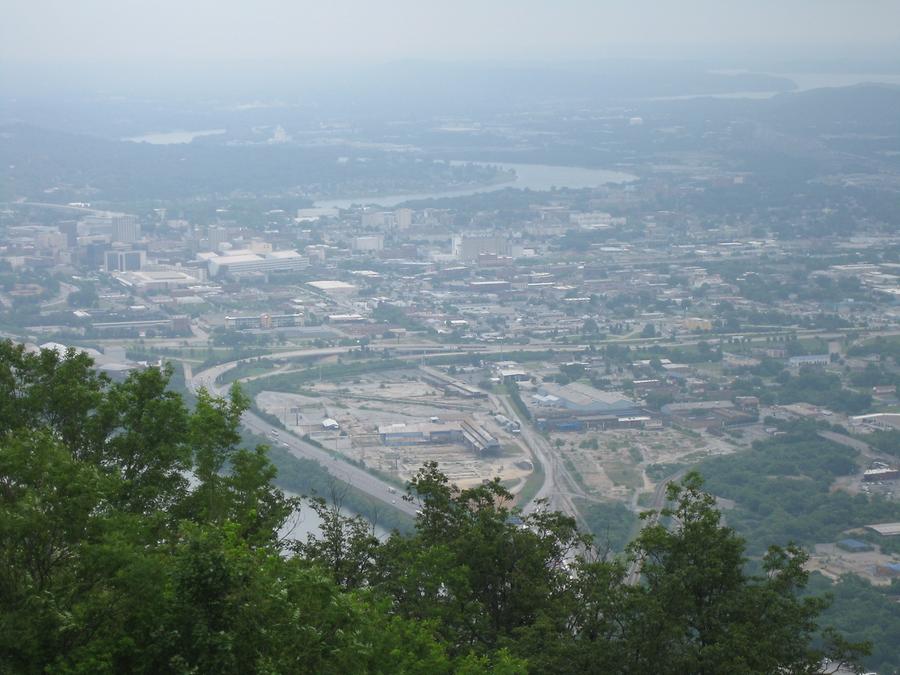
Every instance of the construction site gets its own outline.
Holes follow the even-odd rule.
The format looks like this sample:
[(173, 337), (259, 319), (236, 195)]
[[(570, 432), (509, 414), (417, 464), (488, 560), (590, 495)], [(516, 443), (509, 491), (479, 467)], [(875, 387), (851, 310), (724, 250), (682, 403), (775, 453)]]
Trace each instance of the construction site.
[(265, 390), (256, 395), (256, 404), (260, 410), (277, 417), (287, 429), (351, 460), (393, 476), (402, 481), (409, 480), (424, 463), (434, 460), (455, 484), (465, 488), (497, 477), (513, 490), (518, 489), (533, 471), (531, 454), (518, 437), (516, 424), (495, 410), (486, 395), (476, 397), (463, 392), (448, 392), (444, 383), (431, 381), (415, 368), (365, 375), (342, 381), (308, 383), (300, 393)]
[(576, 477), (586, 494), (606, 498), (635, 503), (641, 493), (651, 493), (661, 479), (702, 458), (718, 452), (718, 448), (712, 447), (703, 438), (689, 436), (674, 428), (661, 428), (656, 430), (624, 429), (575, 433), (554, 433), (550, 435), (550, 445), (556, 451), (571, 474)]

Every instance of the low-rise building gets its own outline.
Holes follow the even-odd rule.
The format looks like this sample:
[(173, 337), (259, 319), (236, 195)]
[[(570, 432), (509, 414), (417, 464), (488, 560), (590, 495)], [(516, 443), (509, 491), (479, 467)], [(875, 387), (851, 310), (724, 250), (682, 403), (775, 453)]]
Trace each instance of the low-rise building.
[(460, 422), (426, 422), (414, 424), (398, 423), (378, 427), (378, 435), (383, 444), (393, 446), (416, 445), (430, 443), (438, 444), (443, 443), (460, 442), (479, 454), (491, 453), (499, 451), (499, 441), (480, 425), (468, 420), (464, 420)]
[(799, 369), (803, 367), (818, 367), (828, 365), (831, 361), (829, 354), (819, 354), (815, 355), (808, 355), (794, 356), (789, 358), (789, 366), (795, 369)]
[(298, 271), (304, 269), (308, 266), (308, 259), (295, 250), (273, 251), (257, 253), (247, 249), (238, 249), (221, 255), (216, 253), (200, 253), (197, 258), (207, 263), (210, 276), (215, 277), (222, 275), (242, 275), (260, 273)]
[(543, 383), (538, 390), (538, 401), (544, 404), (562, 408), (579, 413), (602, 413), (626, 415), (637, 410), (638, 406), (634, 401), (619, 393), (602, 391), (585, 384), (574, 382), (566, 385), (561, 385), (554, 383)]
[(307, 285), (316, 290), (329, 296), (337, 298), (346, 298), (355, 295), (358, 289), (352, 284), (338, 280), (320, 280), (308, 282)]
[(865, 471), (863, 475), (863, 482), (875, 482), (900, 479), (900, 469), (892, 468), (873, 468)]
[(294, 314), (263, 314), (256, 316), (225, 316), (225, 322), (226, 328), (237, 330), (247, 330), (258, 329), (267, 330), (286, 327), (294, 327), (302, 324), (302, 314), (298, 313)]

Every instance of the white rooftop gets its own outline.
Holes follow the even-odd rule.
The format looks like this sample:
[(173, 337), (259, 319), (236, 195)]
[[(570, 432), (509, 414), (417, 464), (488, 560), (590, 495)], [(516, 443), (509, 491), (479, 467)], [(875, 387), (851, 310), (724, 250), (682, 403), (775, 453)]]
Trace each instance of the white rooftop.
[(291, 259), (301, 257), (301, 254), (294, 250), (282, 250), (270, 252), (266, 256), (267, 258), (282, 259)]
[(337, 280), (321, 280), (315, 281), (308, 282), (308, 285), (323, 291), (332, 290), (354, 290), (356, 287), (351, 284)]
[(894, 522), (892, 523), (884, 523), (867, 525), (865, 529), (870, 529), (883, 536), (895, 536), (900, 535), (900, 522)]

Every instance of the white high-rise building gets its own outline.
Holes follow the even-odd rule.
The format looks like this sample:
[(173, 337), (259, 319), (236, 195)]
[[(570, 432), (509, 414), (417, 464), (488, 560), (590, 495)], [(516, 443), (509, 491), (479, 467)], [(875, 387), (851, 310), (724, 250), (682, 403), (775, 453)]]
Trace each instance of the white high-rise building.
[(227, 242), (228, 238), (227, 233), (227, 228), (217, 225), (210, 225), (207, 232), (208, 246), (211, 251), (218, 252), (223, 244)]
[(112, 240), (117, 242), (130, 243), (138, 241), (141, 235), (140, 225), (138, 221), (137, 216), (129, 214), (121, 214), (112, 217)]
[(480, 254), (509, 255), (510, 249), (508, 238), (500, 235), (480, 234), (467, 234), (463, 235), (455, 235), (452, 240), (453, 254), (459, 260), (476, 260)]
[(358, 251), (381, 251), (384, 247), (384, 239), (383, 235), (368, 235), (364, 236), (359, 236), (354, 238), (351, 243), (353, 250)]
[(389, 226), (393, 220), (393, 216), (392, 212), (384, 211), (376, 211), (366, 210), (361, 216), (361, 223), (363, 227), (374, 227), (381, 228)]
[(398, 230), (404, 230), (409, 228), (412, 224), (413, 210), (408, 208), (402, 208), (394, 211), (394, 217), (396, 226)]

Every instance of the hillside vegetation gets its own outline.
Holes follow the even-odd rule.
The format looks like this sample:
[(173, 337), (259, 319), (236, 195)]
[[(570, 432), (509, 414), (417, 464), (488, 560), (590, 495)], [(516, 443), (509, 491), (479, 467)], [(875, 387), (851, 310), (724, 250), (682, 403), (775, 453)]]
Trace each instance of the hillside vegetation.
[[(0, 351), (0, 673), (574, 673), (820, 673), (824, 657), (851, 662), (866, 650), (816, 626), (826, 601), (801, 594), (807, 580), (804, 552), (792, 546), (770, 548), (762, 558), (762, 573), (752, 577), (745, 571), (744, 542), (724, 525), (696, 473), (668, 491), (672, 506), (658, 524), (648, 523), (621, 558), (600, 559), (569, 516), (545, 510), (513, 519), (510, 494), (496, 480), (465, 491), (450, 485), (435, 465), (424, 466), (408, 485), (408, 497), (421, 505), (414, 532), (379, 541), (363, 519), (344, 517), (322, 501), (312, 501), (324, 520), (321, 535), (288, 542), (278, 534), (298, 504), (273, 486), (275, 471), (264, 447), (241, 448), (239, 419), (249, 402), (236, 387), (224, 401), (201, 391), (192, 410), (168, 386), (168, 371), (150, 368), (116, 384), (94, 373), (89, 357), (71, 350), (63, 359), (51, 350), (32, 355), (6, 341)], [(640, 568), (641, 583), (629, 583), (629, 571)]]

